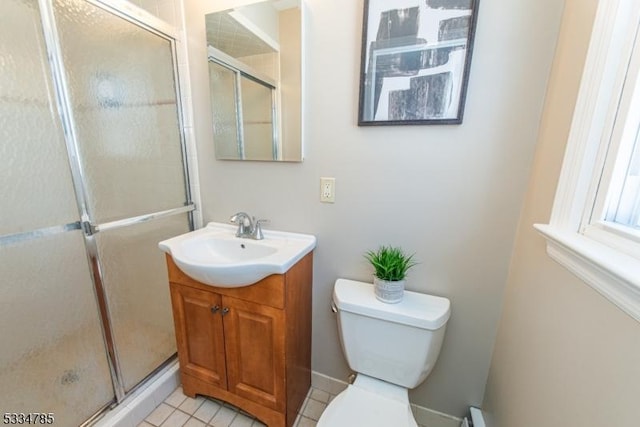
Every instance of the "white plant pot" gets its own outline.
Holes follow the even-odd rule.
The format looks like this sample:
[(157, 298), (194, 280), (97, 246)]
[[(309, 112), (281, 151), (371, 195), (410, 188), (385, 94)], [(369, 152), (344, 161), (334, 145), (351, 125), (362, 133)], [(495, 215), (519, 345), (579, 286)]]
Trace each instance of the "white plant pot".
[(398, 303), (402, 301), (405, 285), (405, 280), (397, 281), (388, 281), (379, 279), (374, 276), (374, 287), (376, 298), (382, 302), (391, 304)]

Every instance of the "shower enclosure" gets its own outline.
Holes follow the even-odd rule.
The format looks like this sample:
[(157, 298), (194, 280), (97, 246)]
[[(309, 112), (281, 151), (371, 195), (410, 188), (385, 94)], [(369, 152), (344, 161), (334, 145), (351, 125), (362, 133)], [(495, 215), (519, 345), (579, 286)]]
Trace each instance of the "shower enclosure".
[(103, 410), (122, 401), (133, 389), (175, 354), (175, 343), (164, 261), (156, 242), (193, 229), (178, 94), (174, 40), (94, 0), (1, 0), (0, 11), (0, 413), (51, 413), (57, 426), (79, 425)]

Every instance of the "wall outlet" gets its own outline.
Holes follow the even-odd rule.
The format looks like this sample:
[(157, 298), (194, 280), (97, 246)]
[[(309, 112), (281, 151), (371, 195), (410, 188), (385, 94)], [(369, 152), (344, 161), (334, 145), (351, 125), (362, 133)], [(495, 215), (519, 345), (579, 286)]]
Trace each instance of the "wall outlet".
[(335, 203), (335, 178), (331, 177), (320, 177), (320, 201), (326, 203)]

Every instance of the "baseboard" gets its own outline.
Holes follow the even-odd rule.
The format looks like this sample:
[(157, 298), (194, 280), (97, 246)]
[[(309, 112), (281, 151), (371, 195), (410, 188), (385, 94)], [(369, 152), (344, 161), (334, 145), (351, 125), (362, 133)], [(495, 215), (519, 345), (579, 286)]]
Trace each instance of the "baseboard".
[(485, 419), (483, 413), (480, 409), (475, 407), (471, 407), (470, 412), (471, 418), (473, 422), (473, 427), (486, 427)]
[(135, 427), (140, 423), (159, 405), (180, 385), (178, 361), (177, 360), (161, 371), (153, 378), (149, 381), (147, 386), (137, 391), (112, 410), (108, 412), (93, 425), (93, 427)]
[[(460, 427), (462, 422), (460, 418), (424, 407), (413, 404), (410, 404), (416, 420), (420, 425), (432, 427)], [(312, 387), (322, 390), (330, 394), (334, 395), (338, 394), (348, 386), (347, 382), (343, 381), (312, 371)]]
[(337, 395), (348, 387), (348, 382), (339, 380), (314, 371), (312, 371), (311, 383), (312, 387), (326, 392), (332, 395)]

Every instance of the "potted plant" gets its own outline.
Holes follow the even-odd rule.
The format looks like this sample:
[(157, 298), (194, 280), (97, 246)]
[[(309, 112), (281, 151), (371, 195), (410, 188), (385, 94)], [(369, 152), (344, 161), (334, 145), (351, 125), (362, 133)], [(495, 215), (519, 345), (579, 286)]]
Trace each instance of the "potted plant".
[(373, 266), (375, 271), (374, 276), (374, 286), (376, 298), (385, 303), (397, 303), (401, 301), (404, 293), (405, 278), (408, 270), (417, 264), (413, 260), (414, 254), (410, 255), (405, 254), (401, 248), (388, 246), (382, 246), (375, 251), (370, 251), (366, 252), (365, 257)]

